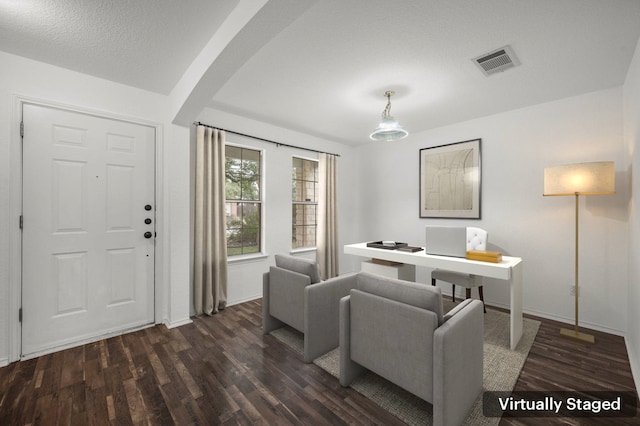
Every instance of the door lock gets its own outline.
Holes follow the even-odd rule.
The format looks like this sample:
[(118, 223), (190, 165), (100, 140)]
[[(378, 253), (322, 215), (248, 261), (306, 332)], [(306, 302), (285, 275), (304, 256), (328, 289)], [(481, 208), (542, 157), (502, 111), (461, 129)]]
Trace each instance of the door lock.
[(144, 233), (144, 237), (147, 239), (149, 239), (153, 236), (152, 232), (148, 231)]

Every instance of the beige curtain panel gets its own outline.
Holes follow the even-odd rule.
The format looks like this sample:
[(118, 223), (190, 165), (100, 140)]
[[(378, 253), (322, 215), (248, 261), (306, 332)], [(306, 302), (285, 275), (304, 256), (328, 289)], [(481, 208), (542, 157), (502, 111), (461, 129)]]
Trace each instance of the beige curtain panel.
[(317, 260), (319, 264), (322, 278), (327, 279), (337, 276), (339, 268), (338, 261), (339, 250), (338, 246), (337, 205), (336, 183), (337, 165), (337, 155), (321, 153), (319, 156), (319, 188), (318, 211), (318, 230), (317, 253)]
[(194, 307), (197, 315), (204, 314), (210, 315), (217, 312), (226, 306), (227, 298), (227, 261), (225, 211), (225, 132), (203, 126), (196, 126), (195, 224), (194, 235), (195, 244), (194, 251)]

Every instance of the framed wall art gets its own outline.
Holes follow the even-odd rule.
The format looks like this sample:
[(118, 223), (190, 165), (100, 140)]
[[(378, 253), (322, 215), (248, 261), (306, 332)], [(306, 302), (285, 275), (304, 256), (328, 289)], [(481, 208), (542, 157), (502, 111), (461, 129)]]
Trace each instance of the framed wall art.
[(481, 219), (481, 139), (475, 139), (466, 141), (433, 147), (420, 149), (420, 175), (419, 214), (421, 218), (456, 218)]

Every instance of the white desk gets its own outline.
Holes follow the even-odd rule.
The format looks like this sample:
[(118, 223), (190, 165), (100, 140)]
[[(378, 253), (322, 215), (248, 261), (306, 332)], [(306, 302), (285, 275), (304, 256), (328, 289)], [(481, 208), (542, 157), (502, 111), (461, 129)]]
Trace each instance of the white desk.
[(394, 250), (390, 250), (367, 247), (365, 243), (357, 243), (344, 246), (344, 253), (358, 256), (381, 259), (396, 262), (431, 268), (436, 268), (477, 275), (507, 281), (510, 287), (510, 344), (512, 351), (516, 347), (522, 335), (523, 326), (522, 305), (522, 258), (503, 256), (501, 263), (495, 263), (476, 261), (453, 257), (429, 255), (422, 251), (413, 253)]

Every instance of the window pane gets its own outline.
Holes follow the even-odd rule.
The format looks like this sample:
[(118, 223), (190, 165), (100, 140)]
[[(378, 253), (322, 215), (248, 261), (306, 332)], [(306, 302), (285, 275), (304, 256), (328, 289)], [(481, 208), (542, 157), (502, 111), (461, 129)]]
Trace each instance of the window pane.
[(292, 223), (295, 225), (303, 225), (304, 223), (304, 205), (297, 204), (293, 204), (293, 218)]
[(316, 245), (316, 215), (318, 180), (318, 162), (294, 157), (292, 163), (292, 248), (312, 247)]
[(303, 159), (293, 157), (293, 166), (292, 170), (293, 174), (293, 180), (300, 180), (302, 179)]
[(308, 226), (304, 227), (305, 237), (305, 246), (308, 247), (312, 247), (316, 245), (316, 227), (315, 225), (313, 226)]
[(243, 228), (241, 235), (243, 250), (243, 254), (256, 253), (260, 252), (260, 247), (259, 228)]
[(225, 145), (225, 155), (227, 159), (232, 159), (241, 160), (242, 158), (242, 148), (233, 146)]
[(315, 181), (315, 168), (316, 162), (311, 161), (307, 160), (303, 160), (303, 179), (309, 181)]
[(316, 225), (308, 226), (298, 226), (293, 227), (292, 242), (292, 248), (314, 247), (316, 244)]
[(226, 202), (226, 225), (227, 229), (232, 228), (240, 228), (242, 224), (242, 220), (241, 213), (240, 203), (234, 202)]
[(305, 217), (304, 224), (307, 225), (316, 225), (316, 214), (317, 206), (315, 205), (305, 205)]
[(230, 256), (237, 255), (242, 253), (242, 246), (241, 229), (237, 228), (231, 229), (228, 228), (226, 232), (227, 244), (227, 255)]
[(230, 256), (261, 252), (261, 151), (242, 148), (227, 145), (225, 164), (226, 171), (225, 192), (227, 201), (226, 206), (226, 231), (228, 255)]
[(234, 255), (260, 252), (260, 237), (261, 211), (259, 203), (227, 203), (227, 232), (226, 230), (228, 254), (230, 256)]
[(241, 199), (241, 164), (240, 160), (228, 157), (227, 156), (225, 163), (225, 196), (227, 200), (236, 200)]
[(257, 150), (247, 149), (242, 149), (242, 157), (243, 161), (248, 162), (256, 163), (259, 164), (260, 162), (261, 152)]
[(248, 200), (259, 201), (261, 198), (261, 152), (254, 150), (227, 146), (226, 153), (225, 169), (226, 173), (225, 192), (227, 200)]
[(243, 188), (243, 200), (260, 200), (260, 177), (261, 173), (260, 164), (260, 152), (252, 150), (244, 149), (243, 152), (242, 168)]
[(260, 176), (259, 171), (250, 171), (243, 174), (242, 187), (242, 199), (255, 201), (260, 200), (261, 196), (260, 185)]
[(243, 227), (259, 228), (260, 222), (260, 204), (256, 203), (242, 203), (242, 221)]
[(293, 188), (294, 191), (293, 196), (293, 201), (303, 202), (305, 197), (305, 186), (303, 181), (294, 181)]
[(304, 181), (304, 201), (309, 202), (317, 202), (315, 189), (316, 187), (316, 182), (312, 181)]
[(298, 248), (302, 247), (302, 242), (301, 239), (300, 241), (297, 233), (297, 229), (298, 229), (294, 224), (292, 231), (292, 248)]

